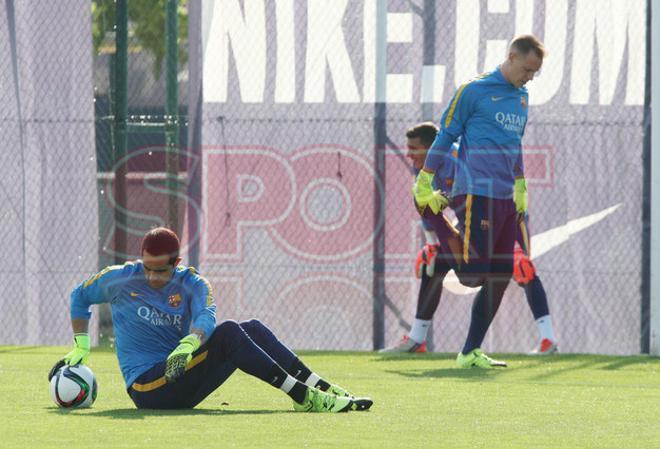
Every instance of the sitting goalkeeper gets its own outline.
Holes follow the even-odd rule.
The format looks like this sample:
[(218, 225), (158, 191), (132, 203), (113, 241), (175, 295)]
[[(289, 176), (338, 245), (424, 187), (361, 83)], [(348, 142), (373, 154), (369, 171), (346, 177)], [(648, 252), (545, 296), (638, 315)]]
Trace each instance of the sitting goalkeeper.
[(49, 380), (61, 366), (85, 363), (90, 353), (88, 326), (91, 305), (106, 302), (111, 304), (119, 364), (130, 396), (137, 408), (158, 409), (192, 408), (223, 384), (237, 368), (264, 381), (288, 394), (294, 402), (293, 410), (309, 412), (338, 412), (367, 409), (373, 404), (369, 398), (355, 398), (342, 388), (323, 379), (313, 372), (263, 324), (255, 319), (239, 323), (229, 319), (216, 326), (216, 311), (210, 283), (192, 268), (180, 265), (179, 249), (180, 243), (176, 233), (166, 228), (156, 228), (146, 234), (142, 243), (142, 260), (108, 267), (79, 285), (71, 294), (71, 317), (74, 336), (74, 348), (61, 360), (57, 362), (49, 374)]

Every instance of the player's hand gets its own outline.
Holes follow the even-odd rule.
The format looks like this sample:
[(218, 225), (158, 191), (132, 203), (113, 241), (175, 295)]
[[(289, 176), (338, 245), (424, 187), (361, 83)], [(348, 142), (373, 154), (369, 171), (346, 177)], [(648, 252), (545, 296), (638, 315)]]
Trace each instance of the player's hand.
[(520, 248), (516, 247), (514, 251), (514, 263), (513, 278), (515, 282), (522, 286), (529, 284), (535, 277), (535, 266), (527, 254)]
[(90, 351), (90, 341), (89, 334), (85, 333), (78, 333), (74, 335), (74, 347), (69, 353), (64, 356), (63, 360), (65, 364), (69, 365), (86, 364), (89, 357)]
[(192, 360), (192, 353), (200, 347), (201, 342), (199, 336), (195, 334), (190, 334), (180, 340), (179, 344), (167, 358), (165, 373), (166, 382), (171, 383), (175, 382), (185, 371), (186, 366)]
[(432, 277), (434, 273), (434, 269), (436, 256), (438, 252), (438, 246), (436, 245), (427, 243), (419, 250), (415, 266), (415, 274), (418, 279), (422, 278), (424, 271), (426, 272), (427, 276)]
[(422, 214), (425, 207), (429, 206), (434, 214), (438, 214), (448, 205), (449, 201), (447, 197), (443, 195), (441, 191), (438, 190), (434, 191), (432, 187), (432, 182), (434, 174), (421, 170), (418, 175), (415, 183), (413, 187), (413, 195), (419, 210)]
[(85, 364), (88, 359), (90, 351), (90, 341), (88, 333), (79, 333), (74, 335), (74, 348), (61, 359), (57, 361), (48, 374), (48, 380), (50, 381), (60, 368), (66, 365), (75, 365), (81, 363)]
[(513, 198), (516, 208), (517, 212), (522, 214), (527, 212), (528, 195), (527, 188), (527, 183), (526, 179), (522, 178), (516, 178), (514, 183), (514, 187)]

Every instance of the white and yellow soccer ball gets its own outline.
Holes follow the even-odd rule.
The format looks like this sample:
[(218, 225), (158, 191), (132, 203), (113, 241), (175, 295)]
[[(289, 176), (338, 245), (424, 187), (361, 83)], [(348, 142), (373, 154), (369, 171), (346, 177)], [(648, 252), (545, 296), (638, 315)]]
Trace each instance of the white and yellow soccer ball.
[(50, 384), (50, 389), (51, 397), (57, 406), (63, 408), (83, 408), (90, 407), (94, 402), (97, 396), (98, 387), (96, 379), (94, 374), (89, 367), (80, 364), (72, 366), (65, 365), (59, 369), (51, 379)]

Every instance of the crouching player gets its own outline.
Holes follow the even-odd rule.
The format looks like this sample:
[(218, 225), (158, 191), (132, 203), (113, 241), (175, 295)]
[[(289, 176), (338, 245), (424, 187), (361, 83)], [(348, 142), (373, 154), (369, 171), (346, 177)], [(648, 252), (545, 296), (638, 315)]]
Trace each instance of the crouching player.
[(305, 412), (342, 412), (352, 410), (367, 410), (373, 404), (369, 398), (357, 398), (313, 372), (262, 323), (255, 319), (239, 323), (230, 319), (216, 326), (216, 309), (210, 283), (192, 268), (180, 265), (179, 249), (180, 243), (176, 233), (166, 228), (156, 228), (145, 234), (142, 245), (142, 260), (108, 267), (78, 286), (71, 294), (71, 316), (75, 347), (61, 360), (57, 362), (49, 374), (49, 380), (61, 366), (85, 363), (90, 353), (88, 326), (91, 305), (106, 302), (111, 304), (118, 358), (129, 396), (138, 408), (157, 409), (193, 408), (226, 381), (237, 368), (285, 392), (293, 401), (293, 410)]

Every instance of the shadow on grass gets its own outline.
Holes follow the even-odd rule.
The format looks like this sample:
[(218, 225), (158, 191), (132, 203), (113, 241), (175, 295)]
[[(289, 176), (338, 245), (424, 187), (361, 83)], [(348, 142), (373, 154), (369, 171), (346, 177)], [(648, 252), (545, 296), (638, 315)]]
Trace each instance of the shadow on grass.
[(141, 420), (149, 417), (172, 416), (191, 416), (210, 415), (217, 416), (248, 415), (262, 415), (288, 413), (296, 413), (292, 410), (245, 410), (223, 409), (188, 409), (166, 410), (159, 410), (137, 409), (133, 408), (123, 409), (101, 410), (97, 411), (93, 410), (76, 409), (70, 410), (53, 407), (49, 407), (48, 412), (58, 414), (72, 414), (104, 418), (127, 420)]
[(5, 347), (0, 347), (0, 353), (19, 353), (23, 352), (42, 353), (50, 353), (50, 351), (40, 351), (49, 348), (44, 346), (7, 346)]
[(496, 378), (508, 368), (486, 369), (462, 369), (457, 367), (455, 368), (446, 368), (426, 370), (386, 370), (387, 373), (393, 374), (413, 379), (430, 378), (445, 378), (462, 379), (468, 381), (473, 381), (482, 382), (492, 380)]
[[(9, 353), (16, 353), (21, 354), (30, 353), (26, 355), (45, 354), (50, 354), (57, 358), (59, 354), (63, 355), (70, 351), (70, 345), (57, 346), (45, 345), (39, 346), (0, 346), (0, 354)], [(113, 353), (115, 352), (114, 348), (108, 347), (95, 347), (91, 349), (96, 353), (101, 352)]]
[[(645, 355), (639, 356), (615, 356), (601, 355), (579, 354), (571, 354), (543, 359), (547, 362), (558, 361), (557, 366), (531, 378), (531, 380), (540, 381), (544, 381), (561, 375), (567, 373), (585, 370), (594, 370), (613, 371), (624, 370), (633, 366), (638, 365), (641, 367), (650, 364), (656, 364), (660, 365), (660, 360), (654, 357), (650, 357)], [(548, 363), (548, 366), (552, 367), (552, 363)]]
[(495, 359), (508, 361), (508, 367), (497, 367), (490, 369), (483, 369), (479, 368), (465, 369), (460, 368), (455, 365), (456, 355), (438, 353), (436, 354), (391, 354), (385, 355), (377, 361), (385, 362), (406, 361), (437, 361), (449, 367), (440, 367), (436, 369), (425, 369), (415, 368), (406, 370), (402, 369), (396, 370), (386, 370), (386, 372), (409, 378), (449, 378), (480, 382), (493, 380), (508, 372), (524, 370), (534, 370), (546, 364), (551, 359), (538, 357), (533, 357), (517, 354), (491, 354)]
[(385, 372), (409, 378), (449, 378), (480, 382), (494, 380), (507, 372), (529, 372), (529, 377), (524, 380), (518, 378), (517, 382), (545, 383), (561, 377), (568, 373), (584, 371), (613, 371), (630, 369), (637, 365), (641, 368), (650, 365), (660, 365), (660, 359), (643, 355), (637, 356), (618, 356), (579, 354), (556, 355), (545, 357), (534, 357), (518, 354), (493, 354), (493, 358), (507, 360), (509, 368), (479, 369), (461, 369), (454, 366), (454, 354), (388, 354), (381, 357), (377, 362), (418, 361), (436, 361), (445, 366), (434, 369), (423, 369), (418, 366), (410, 369), (392, 369)]
[(407, 360), (414, 361), (444, 361), (455, 360), (457, 354), (445, 353), (430, 353), (425, 353), (377, 353), (373, 354), (378, 358), (373, 359), (374, 362), (380, 362), (403, 361)]

